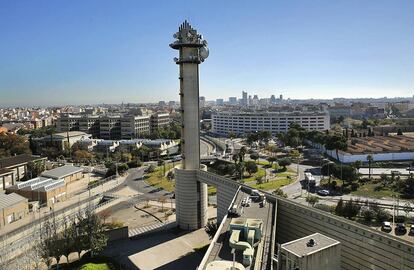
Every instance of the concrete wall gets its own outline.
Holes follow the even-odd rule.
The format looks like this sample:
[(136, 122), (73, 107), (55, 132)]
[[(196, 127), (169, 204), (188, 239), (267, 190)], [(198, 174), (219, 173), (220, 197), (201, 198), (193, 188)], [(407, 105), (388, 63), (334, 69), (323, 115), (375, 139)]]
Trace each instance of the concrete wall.
[(65, 177), (64, 180), (66, 184), (73, 182), (82, 178), (83, 176), (83, 172), (77, 172), (79, 173), (75, 173), (71, 175)]
[(351, 270), (362, 269), (405, 270), (414, 269), (414, 245), (393, 237), (340, 217), (298, 204), (294, 202), (283, 199), (278, 199), (277, 208), (277, 217), (276, 240), (279, 243), (284, 243), (318, 232), (341, 242), (341, 269)]
[(12, 214), (13, 218), (12, 222), (23, 218), (29, 213), (27, 200), (23, 201), (11, 206), (4, 209), (0, 210), (1, 216), (0, 228), (9, 224), (8, 220), (8, 216)]
[[(392, 161), (409, 160), (413, 160), (414, 158), (414, 152), (391, 152), (389, 153), (379, 153), (371, 154), (372, 158), (373, 156), (374, 161)], [(352, 163), (358, 160), (363, 162), (367, 162), (367, 156), (370, 154), (344, 154), (340, 152), (339, 153), (339, 160), (344, 163)], [(326, 151), (328, 155), (336, 159), (337, 159), (337, 156), (335, 151), (328, 151), (330, 150)]]
[(216, 175), (205, 171), (199, 171), (197, 176), (199, 181), (203, 182), (217, 187), (217, 222), (221, 222), (224, 217), (227, 213), (229, 207), (239, 187), (238, 183)]
[[(205, 226), (207, 221), (207, 207), (202, 207), (198, 213), (198, 204), (201, 203), (200, 199), (204, 201), (208, 198), (205, 196), (199, 196), (201, 190), (201, 193), (206, 193), (207, 189), (202, 187), (206, 184), (200, 184), (197, 180), (197, 170), (188, 170), (176, 169), (176, 184), (175, 188), (176, 200), (176, 212), (177, 224), (180, 228), (185, 229), (191, 230), (200, 228)], [(200, 225), (198, 221), (202, 222)]]

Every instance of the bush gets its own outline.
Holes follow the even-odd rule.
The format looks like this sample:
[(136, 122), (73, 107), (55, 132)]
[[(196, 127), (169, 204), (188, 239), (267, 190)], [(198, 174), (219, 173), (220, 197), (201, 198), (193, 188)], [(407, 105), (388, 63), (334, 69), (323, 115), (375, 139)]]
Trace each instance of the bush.
[(286, 198), (288, 197), (286, 193), (284, 193), (281, 189), (277, 189), (273, 191), (272, 194), (285, 198)]
[(351, 199), (350, 200), (346, 202), (343, 208), (343, 216), (344, 216), (350, 219), (356, 217), (359, 212), (361, 207)]
[(150, 173), (154, 172), (155, 170), (155, 166), (154, 165), (150, 165), (147, 169), (147, 172)]
[(373, 210), (369, 209), (362, 211), (362, 213), (361, 213), (363, 217), (366, 222), (370, 222), (375, 218), (376, 214), (377, 213)]
[(335, 211), (334, 211), (336, 215), (343, 216), (344, 214), (344, 204), (342, 198), (338, 201), (338, 202), (335, 208)]
[(391, 215), (389, 213), (382, 209), (379, 209), (376, 214), (376, 219), (378, 222), (382, 222), (387, 221), (391, 218)]
[(129, 168), (135, 168), (140, 167), (142, 166), (142, 162), (139, 160), (136, 159), (132, 160), (129, 162), (127, 164)]
[(352, 191), (356, 191), (359, 187), (359, 184), (357, 183), (352, 183), (351, 185), (351, 189)]
[(306, 198), (306, 203), (307, 201), (310, 205), (314, 206), (319, 200), (319, 197), (315, 196), (310, 196)]

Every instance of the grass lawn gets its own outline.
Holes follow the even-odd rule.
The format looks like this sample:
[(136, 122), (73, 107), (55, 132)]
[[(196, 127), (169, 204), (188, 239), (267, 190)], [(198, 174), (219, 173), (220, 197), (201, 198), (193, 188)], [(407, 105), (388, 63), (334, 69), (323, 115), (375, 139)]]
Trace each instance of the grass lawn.
[(265, 170), (262, 168), (258, 168), (258, 171), (250, 176), (246, 178), (243, 178), (243, 182), (245, 183), (253, 181), (256, 181), (256, 177), (264, 177), (265, 175)]
[[(162, 188), (167, 191), (170, 192), (174, 191), (175, 187), (175, 180), (171, 181), (166, 178), (163, 174), (164, 171), (163, 166), (157, 166), (154, 172), (147, 174), (147, 178), (144, 180), (150, 185), (158, 188)], [(165, 165), (165, 172), (168, 172), (174, 166), (170, 163)], [(174, 164), (177, 165), (178, 163)]]
[(383, 187), (381, 183), (368, 183), (363, 185), (362, 185), (355, 191), (351, 192), (352, 195), (361, 196), (371, 197), (376, 198), (391, 197), (399, 195), (399, 193), (393, 190), (388, 187)]
[(272, 181), (270, 181), (266, 183), (260, 184), (252, 183), (248, 185), (250, 186), (257, 189), (268, 190), (272, 190), (277, 189), (284, 186), (289, 184), (293, 181), (292, 179), (282, 178), (283, 179), (279, 179)]
[(79, 270), (111, 270), (111, 269), (107, 263), (96, 263), (98, 264), (92, 263), (87, 263), (79, 268)]

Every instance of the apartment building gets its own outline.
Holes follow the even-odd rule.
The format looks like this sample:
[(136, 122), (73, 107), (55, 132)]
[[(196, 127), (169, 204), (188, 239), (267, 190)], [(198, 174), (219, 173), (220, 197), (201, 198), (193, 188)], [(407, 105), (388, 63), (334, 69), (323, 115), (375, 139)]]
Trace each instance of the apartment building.
[(278, 133), (287, 131), (291, 123), (298, 123), (304, 128), (310, 130), (328, 130), (330, 127), (330, 120), (329, 113), (325, 112), (285, 112), (253, 111), (249, 112), (227, 111), (222, 111), (212, 114), (212, 132), (222, 135), (226, 135), (231, 132), (241, 135), (251, 132), (260, 131), (264, 130), (269, 131), (274, 135)]
[(127, 114), (103, 115), (80, 115), (62, 114), (61, 117), (57, 119), (57, 132), (76, 131), (81, 131), (92, 135), (93, 138), (98, 138), (108, 140), (133, 139), (141, 137), (141, 135), (150, 133), (169, 124), (170, 122), (170, 117), (168, 113), (155, 113), (157, 114), (139, 116)]
[(121, 139), (131, 139), (138, 138), (141, 136), (139, 135), (148, 134), (150, 131), (150, 116), (126, 116), (121, 119)]
[(163, 127), (169, 125), (170, 121), (170, 118), (168, 113), (159, 113), (151, 115), (150, 123), (151, 121), (151, 132)]
[(121, 116), (119, 115), (106, 115), (101, 117), (100, 118), (100, 124), (99, 122), (100, 128), (100, 138), (103, 139), (109, 140), (113, 139), (117, 139), (121, 138)]
[(78, 121), (79, 121), (79, 131), (81, 131), (92, 135), (93, 138), (96, 138), (100, 136), (100, 120), (98, 115), (85, 115), (81, 117), (80, 117)]

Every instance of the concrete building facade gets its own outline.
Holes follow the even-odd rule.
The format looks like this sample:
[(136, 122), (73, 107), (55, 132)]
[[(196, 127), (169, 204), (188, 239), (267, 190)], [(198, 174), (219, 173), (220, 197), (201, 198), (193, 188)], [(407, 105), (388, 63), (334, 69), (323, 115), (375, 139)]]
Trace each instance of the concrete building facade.
[(8, 194), (4, 194), (0, 193), (0, 229), (4, 227), (13, 222), (23, 218), (29, 214), (28, 206), (28, 199), (15, 193)]
[(325, 112), (320, 112), (316, 113), (310, 112), (291, 112), (293, 113), (252, 111), (250, 112), (228, 111), (220, 111), (212, 114), (212, 132), (222, 135), (226, 135), (231, 132), (241, 135), (246, 133), (265, 130), (275, 134), (287, 131), (291, 123), (298, 123), (304, 128), (310, 130), (321, 130), (321, 131), (330, 129), (330, 121), (329, 114)]

